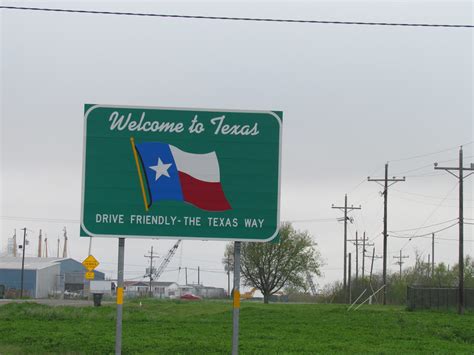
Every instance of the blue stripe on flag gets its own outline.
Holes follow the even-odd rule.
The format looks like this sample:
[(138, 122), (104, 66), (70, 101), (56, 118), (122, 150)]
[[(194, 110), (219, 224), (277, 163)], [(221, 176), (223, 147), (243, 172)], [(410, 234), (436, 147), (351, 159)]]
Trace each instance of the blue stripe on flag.
[[(143, 169), (145, 173), (152, 202), (163, 200), (172, 200), (183, 201), (183, 195), (176, 164), (168, 144), (157, 142), (146, 142), (144, 143), (136, 144), (136, 147), (141, 159)], [(166, 170), (169, 176), (169, 177), (163, 174), (156, 179), (157, 175), (156, 171), (152, 169), (152, 167), (163, 166), (163, 164), (171, 164)]]

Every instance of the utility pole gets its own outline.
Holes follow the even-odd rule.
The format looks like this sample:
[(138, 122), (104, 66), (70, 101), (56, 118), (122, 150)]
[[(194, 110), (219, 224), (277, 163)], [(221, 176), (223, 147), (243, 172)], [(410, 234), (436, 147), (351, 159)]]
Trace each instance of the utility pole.
[(59, 258), (60, 252), (60, 239), (58, 235), (57, 245), (58, 243), (57, 248), (57, 258)]
[(18, 248), (17, 244), (16, 233), (16, 229), (14, 229), (13, 242), (13, 256), (16, 257), (17, 255), (17, 248)]
[(400, 281), (402, 278), (402, 265), (405, 263), (402, 260), (410, 257), (402, 254), (402, 250), (400, 250), (400, 254), (401, 255), (392, 257), (399, 260), (395, 263), (398, 264), (400, 267)]
[(67, 258), (67, 242), (68, 240), (66, 228), (65, 226), (63, 230), (64, 232), (64, 239), (63, 254), (63, 258)]
[[(385, 174), (384, 178), (380, 178), (372, 179), (368, 176), (368, 181), (372, 181), (377, 183), (383, 187), (384, 205), (384, 230), (383, 234), (384, 238), (383, 243), (383, 282), (384, 286), (383, 293), (383, 305), (386, 305), (386, 293), (387, 287), (386, 283), (387, 263), (387, 246), (388, 232), (387, 228), (388, 192), (388, 188), (394, 184), (398, 182), (405, 181), (405, 177), (401, 178), (388, 178), (388, 162), (385, 165)], [(382, 186), (381, 182), (385, 183)]]
[(344, 214), (343, 220), (344, 222), (344, 247), (343, 270), (344, 268), (343, 275), (343, 286), (345, 295), (345, 299), (347, 303), (348, 294), (347, 291), (347, 222), (348, 220), (352, 222), (352, 219), (349, 219), (347, 215), (350, 211), (358, 209), (361, 209), (361, 206), (355, 208), (352, 204), (349, 208), (348, 205), (347, 198), (347, 194), (345, 194), (345, 199), (344, 206), (334, 206), (334, 203), (332, 206), (333, 209), (337, 209), (341, 210)]
[(429, 277), (431, 273), (431, 261), (430, 254), (428, 254), (428, 258), (427, 262), (428, 268), (428, 274), (427, 276)]
[(88, 251), (88, 255), (91, 255), (92, 243), (92, 237), (89, 237), (89, 244)]
[(41, 258), (42, 256), (42, 231), (40, 228), (39, 235), (38, 252), (38, 257)]
[(44, 244), (45, 242), (45, 257), (48, 258), (48, 247), (47, 243), (48, 239), (45, 234)]
[(376, 256), (375, 253), (375, 248), (374, 246), (373, 251), (371, 259), (372, 259), (371, 262), (371, 266), (369, 280), (369, 284), (371, 284), (371, 283), (373, 272), (374, 259), (380, 259), (384, 257), (380, 256)]
[(152, 291), (152, 285), (154, 270), (153, 263), (153, 259), (158, 257), (154, 254), (153, 250), (153, 246), (151, 246), (151, 251), (149, 251), (150, 255), (145, 255), (143, 256), (150, 259), (150, 264), (147, 275), (144, 275), (149, 277), (149, 294), (150, 298), (153, 294)]
[(365, 232), (364, 230), (362, 242), (363, 243), (363, 247), (362, 264), (362, 279), (364, 279), (365, 275), (365, 270), (366, 246), (374, 246), (374, 243), (365, 243), (369, 240), (366, 237)]
[(198, 272), (198, 285), (200, 285), (200, 268), (199, 265), (197, 270)]
[(431, 258), (432, 264), (431, 271), (432, 269), (431, 277), (434, 278), (434, 265), (435, 267), (434, 258), (434, 247), (435, 239), (435, 235), (436, 234), (432, 233), (432, 253)]
[(228, 286), (228, 295), (230, 298), (230, 252), (227, 258), (227, 270)]
[[(459, 262), (459, 275), (458, 310), (459, 314), (464, 314), (464, 268), (463, 245), (464, 240), (463, 235), (464, 220), (463, 215), (463, 185), (464, 179), (473, 174), (472, 172), (463, 177), (463, 171), (474, 171), (474, 165), (472, 162), (469, 167), (463, 167), (463, 150), (461, 145), (459, 152), (459, 167), (439, 167), (437, 162), (433, 165), (435, 165), (434, 170), (444, 170), (446, 171), (458, 179), (459, 183)], [(458, 176), (454, 171), (458, 171)]]
[(187, 267), (185, 267), (185, 282), (187, 286), (188, 284), (188, 278)]
[(349, 297), (349, 304), (353, 303), (352, 302), (352, 297), (351, 280), (351, 253), (349, 253), (348, 256), (349, 261), (348, 262), (348, 279)]
[(355, 271), (356, 275), (355, 276), (355, 282), (357, 287), (358, 281), (358, 249), (359, 245), (358, 238), (358, 231), (356, 231), (355, 235), (355, 239), (350, 239), (346, 241), (351, 242), (353, 242), (356, 248), (356, 264)]
[(371, 284), (371, 282), (373, 271), (373, 267), (375, 255), (375, 246), (373, 249), (371, 264), (370, 275), (369, 280), (369, 284)]
[(25, 257), (26, 239), (26, 233), (27, 227), (23, 228), (24, 234), (23, 238), (22, 253), (22, 262), (21, 277), (21, 281), (20, 300), (23, 296), (24, 282), (24, 263)]

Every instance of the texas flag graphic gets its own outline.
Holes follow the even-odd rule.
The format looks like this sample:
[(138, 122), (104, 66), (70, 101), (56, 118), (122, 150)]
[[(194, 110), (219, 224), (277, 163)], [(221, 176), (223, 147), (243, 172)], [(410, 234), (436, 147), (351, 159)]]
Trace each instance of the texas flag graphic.
[(145, 142), (135, 144), (146, 178), (148, 191), (151, 201), (148, 206), (157, 201), (182, 201), (187, 202), (203, 210), (210, 211), (223, 211), (232, 209), (225, 196), (220, 180), (220, 174), (219, 163), (215, 152), (203, 154), (195, 154), (186, 152), (170, 144), (158, 142)]

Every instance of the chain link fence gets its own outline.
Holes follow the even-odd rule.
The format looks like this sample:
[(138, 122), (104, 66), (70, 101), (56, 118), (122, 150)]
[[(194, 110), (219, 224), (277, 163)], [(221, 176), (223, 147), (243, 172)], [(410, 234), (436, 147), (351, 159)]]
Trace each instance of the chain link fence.
[[(425, 309), (444, 310), (453, 310), (457, 309), (459, 294), (459, 289), (448, 287), (443, 288), (419, 287), (407, 286), (407, 306), (409, 310)], [(465, 309), (469, 309), (474, 310), (474, 289), (468, 288), (464, 290), (464, 297)]]

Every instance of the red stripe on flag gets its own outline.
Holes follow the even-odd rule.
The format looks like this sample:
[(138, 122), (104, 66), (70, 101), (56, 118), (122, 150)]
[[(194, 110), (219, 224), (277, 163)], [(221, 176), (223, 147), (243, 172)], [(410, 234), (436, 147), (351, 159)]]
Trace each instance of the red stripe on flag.
[(183, 172), (179, 172), (179, 177), (181, 184), (184, 200), (196, 206), (201, 209), (209, 211), (223, 211), (231, 209), (231, 207), (226, 198), (220, 182), (206, 182), (195, 178)]

